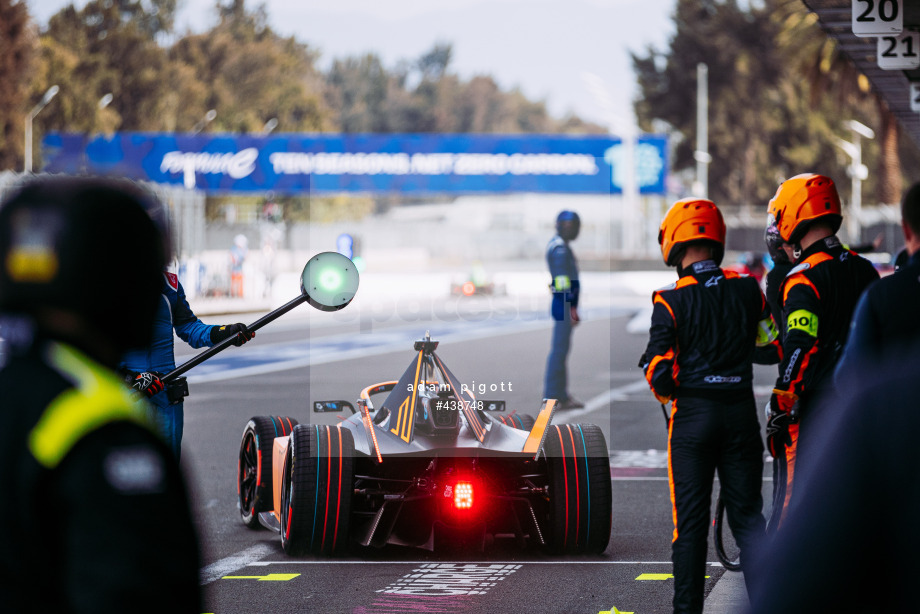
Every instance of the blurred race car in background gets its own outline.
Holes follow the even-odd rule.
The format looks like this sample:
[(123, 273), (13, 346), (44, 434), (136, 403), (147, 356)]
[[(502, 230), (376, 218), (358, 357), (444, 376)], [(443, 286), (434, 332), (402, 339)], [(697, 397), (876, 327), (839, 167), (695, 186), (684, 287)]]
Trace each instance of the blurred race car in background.
[(458, 296), (473, 296), (477, 295), (494, 296), (501, 296), (507, 294), (506, 286), (502, 283), (497, 283), (490, 278), (486, 273), (480, 262), (474, 263), (470, 274), (464, 278), (458, 279), (451, 282), (451, 295)]
[[(607, 445), (602, 431), (594, 424), (553, 425), (556, 400), (546, 399), (537, 417), (513, 413), (505, 415), (505, 401), (479, 399), (455, 377), (435, 351), (439, 343), (426, 337), (414, 343), (415, 356), (399, 379), (373, 384), (360, 391), (355, 407), (348, 401), (313, 401), (313, 412), (354, 412), (336, 426), (301, 424), (291, 417), (254, 416), (243, 430), (238, 467), (239, 506), (244, 524), (252, 528), (263, 526), (280, 534), (284, 551), (290, 555), (343, 553), (352, 545), (381, 547), (388, 544), (435, 549), (448, 545), (480, 550), (495, 537), (514, 537), (521, 546), (532, 544), (557, 553), (600, 553), (606, 549), (611, 533), (611, 483)], [(378, 409), (372, 402), (372, 396), (388, 394)]]

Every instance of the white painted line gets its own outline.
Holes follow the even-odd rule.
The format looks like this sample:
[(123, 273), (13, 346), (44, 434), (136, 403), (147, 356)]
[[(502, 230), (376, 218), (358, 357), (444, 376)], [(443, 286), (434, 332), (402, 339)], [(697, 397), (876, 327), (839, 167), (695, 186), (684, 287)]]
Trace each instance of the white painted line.
[(559, 410), (556, 414), (557, 419), (554, 423), (564, 424), (594, 412), (599, 409), (606, 406), (615, 401), (628, 401), (629, 395), (649, 390), (648, 383), (642, 379), (626, 385), (611, 389), (587, 401), (584, 408), (576, 410)]
[[(419, 327), (413, 325), (411, 334), (406, 338), (406, 327), (387, 332), (386, 338), (378, 333), (377, 338), (383, 338), (382, 342), (343, 350), (322, 348), (324, 342), (345, 339), (351, 335), (344, 335), (314, 340), (315, 349), (311, 349), (310, 341), (289, 342), (260, 346), (261, 355), (270, 354), (284, 348), (287, 357), (268, 361), (262, 364), (245, 367), (233, 367), (231, 363), (218, 369), (219, 362), (212, 363), (210, 372), (188, 376), (189, 383), (205, 383), (292, 370), (317, 365), (400, 352), (411, 346), (414, 338), (418, 336), (415, 332)], [(440, 335), (439, 341), (450, 343), (508, 335), (548, 328), (550, 324), (548, 320), (520, 321), (513, 326), (483, 326), (463, 331), (456, 330)]]
[(648, 334), (650, 329), (653, 309), (649, 307), (643, 307), (627, 324), (626, 331), (631, 334)]
[[(374, 593), (381, 593), (380, 598), (386, 599), (390, 596), (409, 597), (441, 597), (452, 598), (463, 595), (485, 595), (501, 581), (517, 571), (523, 565), (519, 564), (433, 563), (415, 565), (413, 570), (388, 584), (385, 588), (377, 590)], [(383, 605), (376, 601), (371, 607)]]
[(665, 476), (648, 476), (644, 477), (612, 477), (610, 481), (667, 481), (670, 479)]
[[(667, 481), (670, 479), (666, 476), (623, 476), (621, 477), (613, 476), (610, 481)], [(773, 482), (773, 476), (762, 476), (762, 481), (767, 482)], [(718, 479), (716, 476), (715, 480), (717, 483)]]
[(667, 458), (668, 454), (666, 450), (647, 449), (649, 450), (621, 450), (610, 452), (610, 466), (613, 468), (638, 468), (665, 469), (668, 467)]
[[(204, 383), (291, 370), (305, 367), (406, 351), (425, 329), (429, 329), (443, 345), (534, 331), (551, 327), (550, 314), (542, 312), (523, 312), (520, 318), (501, 320), (493, 318), (415, 323), (385, 328), (370, 335), (359, 333), (347, 333), (325, 336), (319, 335), (296, 341), (290, 341), (256, 346), (244, 354), (225, 354), (187, 376), (190, 383)], [(599, 307), (586, 311), (583, 317), (586, 321), (593, 320), (611, 319), (622, 315), (622, 308), (610, 307)], [(182, 361), (190, 357), (182, 355)]]
[(265, 543), (261, 543), (211, 564), (201, 569), (199, 573), (200, 579), (200, 583), (202, 586), (213, 582), (242, 568), (253, 564), (268, 554), (275, 553), (277, 549)]

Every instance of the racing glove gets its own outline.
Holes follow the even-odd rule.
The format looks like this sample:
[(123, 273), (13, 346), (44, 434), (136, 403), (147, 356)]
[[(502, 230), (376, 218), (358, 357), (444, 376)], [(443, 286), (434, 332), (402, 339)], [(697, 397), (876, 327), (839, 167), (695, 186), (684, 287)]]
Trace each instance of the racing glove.
[(132, 388), (149, 398), (163, 391), (165, 387), (164, 383), (160, 379), (160, 374), (156, 372), (145, 372), (136, 374), (132, 384)]
[(799, 407), (798, 396), (792, 392), (774, 388), (773, 393), (770, 399), (770, 407), (772, 413), (784, 413), (789, 417), (791, 422), (796, 422), (798, 418), (798, 411)]
[(767, 417), (766, 430), (766, 438), (767, 446), (771, 454), (775, 458), (779, 458), (786, 445), (791, 445), (791, 439), (789, 436), (789, 428), (790, 420), (789, 415), (784, 412), (771, 412)]
[(255, 332), (249, 331), (246, 325), (241, 323), (236, 323), (230, 325), (216, 326), (211, 329), (210, 337), (213, 344), (217, 344), (226, 339), (235, 336), (233, 343), (237, 348), (255, 336)]

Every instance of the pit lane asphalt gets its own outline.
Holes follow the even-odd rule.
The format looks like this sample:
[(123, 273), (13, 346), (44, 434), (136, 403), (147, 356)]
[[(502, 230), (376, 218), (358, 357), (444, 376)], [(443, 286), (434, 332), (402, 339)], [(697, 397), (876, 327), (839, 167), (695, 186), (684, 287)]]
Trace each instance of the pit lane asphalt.
[[(626, 332), (634, 309), (593, 310), (575, 330), (568, 368), (572, 393), (589, 404), (585, 410), (558, 413), (556, 420), (598, 424), (606, 434), (613, 461), (613, 535), (602, 556), (556, 557), (499, 540), (483, 553), (431, 553), (424, 550), (389, 547), (379, 550), (361, 550), (340, 559), (284, 556), (277, 535), (245, 529), (237, 512), (235, 478), (240, 434), (252, 415), (289, 415), (303, 422), (335, 424), (335, 415), (309, 413), (311, 399), (355, 399), (362, 386), (397, 377), (413, 358), (411, 343), (401, 348), (381, 347), (366, 356), (259, 373), (191, 383), (191, 397), (186, 400), (183, 464), (190, 482), (203, 556), (203, 577), (207, 613), (310, 612), (353, 614), (409, 612), (530, 612), (534, 613), (671, 612), (672, 587), (670, 558), (671, 512), (663, 453), (667, 443), (661, 409), (644, 387), (635, 360), (645, 347), (646, 335)], [(511, 382), (512, 391), (504, 395), (510, 409), (535, 414), (540, 406), (543, 373), (550, 340), (550, 322), (535, 320), (522, 327), (519, 319), (466, 341), (460, 335), (442, 343), (437, 352), (461, 380), (486, 384)], [(309, 329), (295, 319), (261, 330), (252, 344), (224, 352), (227, 373), (233, 373), (233, 360), (244, 361), (247, 349), (285, 347), (309, 339), (311, 345), (383, 331), (409, 330), (409, 339), (421, 337), (427, 329), (436, 340), (447, 318), (367, 325), (356, 322)], [(448, 573), (483, 593), (424, 600), (386, 592), (432, 573)], [(725, 571), (711, 563), (705, 590), (709, 593)], [(766, 367), (755, 370), (756, 383), (767, 387), (776, 368)], [(190, 350), (179, 355), (179, 362), (194, 354)], [(764, 495), (767, 500), (771, 483), (764, 481)], [(468, 567), (431, 567), (464, 564)]]

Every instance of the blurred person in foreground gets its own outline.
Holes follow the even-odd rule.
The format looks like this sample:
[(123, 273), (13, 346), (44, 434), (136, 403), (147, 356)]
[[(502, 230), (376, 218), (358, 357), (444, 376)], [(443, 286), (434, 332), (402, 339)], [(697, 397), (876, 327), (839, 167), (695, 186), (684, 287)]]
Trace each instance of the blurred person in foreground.
[(800, 427), (806, 441), (811, 416), (821, 395), (832, 392), (832, 374), (846, 341), (853, 312), (860, 295), (879, 276), (870, 262), (843, 247), (835, 234), (842, 224), (841, 204), (834, 182), (828, 177), (817, 174), (801, 174), (782, 182), (768, 206), (767, 235), (778, 234), (782, 246), (793, 266), (778, 289), (784, 323), (783, 356), (770, 400), (767, 421), (767, 443), (778, 469), (774, 485), (774, 500), (769, 529), (781, 527), (785, 511), (793, 494), (793, 485), (800, 454)]
[(904, 195), (901, 205), (901, 221), (908, 259), (895, 273), (880, 280), (869, 288), (861, 297), (854, 314), (849, 337), (835, 374), (835, 382), (839, 390), (849, 390), (862, 379), (862, 372), (866, 366), (874, 365), (886, 354), (914, 341), (920, 334), (920, 183), (915, 183)]
[(713, 482), (717, 470), (729, 524), (741, 552), (741, 561), (744, 568), (763, 536), (762, 495), (763, 448), (753, 390), (753, 363), (774, 364), (779, 361), (780, 348), (776, 328), (764, 296), (755, 278), (719, 267), (724, 253), (726, 229), (721, 212), (711, 200), (691, 198), (675, 202), (660, 226), (659, 241), (665, 263), (677, 268), (679, 281), (653, 293), (653, 308), (648, 347), (640, 362), (656, 399), (663, 404), (672, 401), (668, 442), (668, 465), (674, 526), (672, 545), (674, 584), (673, 612), (678, 613), (700, 613), (703, 609), (708, 534)]
[(146, 347), (128, 352), (122, 359), (118, 369), (128, 384), (148, 398), (152, 406), (151, 417), (157, 430), (179, 459), (184, 425), (184, 397), (188, 395), (188, 387), (185, 378), (181, 377), (164, 384), (160, 377), (176, 368), (174, 349), (174, 333), (194, 348), (210, 347), (232, 337), (234, 345), (239, 346), (255, 336), (243, 323), (227, 325), (209, 325), (202, 322), (192, 310), (186, 298), (184, 289), (176, 275), (165, 270), (160, 275), (161, 293), (154, 316), (152, 342)]
[[(0, 464), (7, 472), (4, 504), (0, 509), (4, 536), (0, 543), (0, 599), (4, 612), (122, 613), (127, 612), (201, 612), (197, 539), (190, 515), (186, 489), (177, 461), (149, 425), (135, 398), (114, 370), (124, 351), (149, 344), (168, 242), (154, 220), (158, 205), (133, 184), (99, 179), (58, 177), (31, 181), (14, 192), (0, 207), (0, 318), (9, 356), (0, 373), (3, 427), (0, 431)], [(90, 285), (117, 284), (117, 300)]]
[(812, 614), (820, 612), (900, 613), (917, 612), (916, 578), (920, 576), (920, 534), (915, 527), (920, 510), (920, 476), (909, 459), (915, 459), (920, 418), (916, 400), (917, 383), (920, 379), (920, 344), (915, 336), (910, 344), (904, 344), (873, 364), (866, 364), (852, 393), (819, 412), (809, 443), (810, 455), (796, 476), (796, 495), (791, 502), (780, 530), (760, 553), (749, 575), (751, 607), (755, 614)]
[(544, 383), (543, 398), (558, 400), (558, 409), (575, 409), (584, 407), (584, 403), (571, 396), (568, 389), (567, 358), (571, 345), (572, 330), (579, 322), (578, 305), (580, 290), (579, 274), (577, 261), (570, 245), (577, 237), (580, 231), (580, 218), (576, 212), (565, 210), (556, 215), (556, 234), (547, 245), (546, 258), (551, 277), (550, 290), (552, 294), (551, 313), (554, 325), (550, 351), (547, 361)]

